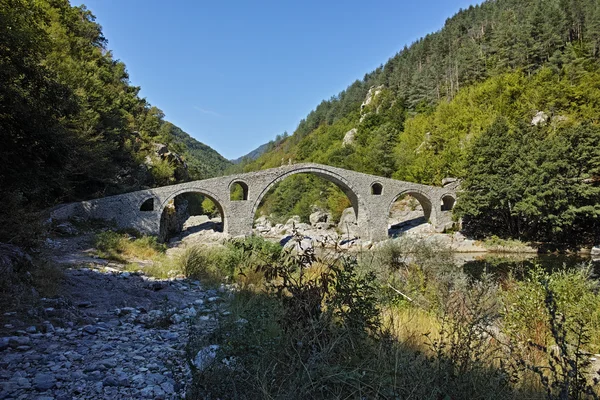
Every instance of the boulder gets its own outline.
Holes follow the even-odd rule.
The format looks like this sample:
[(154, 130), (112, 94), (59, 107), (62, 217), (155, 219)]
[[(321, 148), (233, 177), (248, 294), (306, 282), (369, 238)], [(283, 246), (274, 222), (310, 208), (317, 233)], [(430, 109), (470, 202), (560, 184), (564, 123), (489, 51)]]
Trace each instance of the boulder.
[(256, 218), (255, 224), (256, 230), (262, 233), (266, 233), (270, 231), (272, 227), (272, 224), (270, 220), (266, 216), (262, 216), (257, 219)]
[(316, 226), (317, 223), (326, 222), (330, 219), (330, 215), (323, 211), (319, 210), (314, 212), (309, 216), (309, 220), (311, 225)]
[(345, 209), (342, 214), (338, 225), (338, 229), (340, 233), (344, 238), (348, 236), (353, 237), (359, 236), (359, 231), (354, 210), (351, 206), (350, 208)]
[(216, 352), (221, 348), (217, 345), (210, 345), (198, 351), (198, 352), (192, 362), (193, 365), (201, 372), (210, 366), (214, 361), (216, 357)]
[(298, 223), (294, 225), (296, 229), (297, 230), (301, 232), (307, 231), (311, 229), (312, 228), (311, 225), (304, 223)]
[(598, 256), (600, 256), (600, 245), (596, 246), (594, 246), (591, 250), (591, 255)]
[(300, 240), (299, 241), (294, 239), (289, 241), (285, 244), (284, 248), (292, 248), (294, 252), (298, 254), (302, 254), (308, 250), (309, 249), (313, 249), (314, 245), (313, 246), (313, 241), (310, 237), (305, 237)]
[(533, 126), (544, 126), (550, 117), (544, 112), (539, 110), (533, 118), (531, 122), (532, 127)]
[(341, 215), (339, 225), (349, 223), (356, 224), (356, 217), (354, 209), (350, 207), (344, 210)]
[(300, 216), (294, 215), (288, 219), (285, 225), (287, 227), (291, 227), (291, 226), (299, 224), (301, 221), (301, 220)]
[(317, 229), (318, 230), (327, 230), (334, 226), (332, 223), (328, 222), (319, 222), (315, 224), (315, 226)]
[(160, 143), (153, 143), (153, 147), (154, 151), (157, 155), (162, 156), (168, 153), (169, 152), (168, 147), (167, 145)]
[(7, 274), (11, 274), (20, 271), (31, 270), (33, 267), (32, 258), (20, 248), (11, 244), (0, 243), (0, 273), (4, 276)]
[(458, 181), (458, 178), (448, 177), (443, 179), (442, 180), (442, 186), (446, 186), (450, 184)]
[(271, 226), (271, 222), (268, 217), (263, 215), (264, 216), (261, 216), (255, 220), (255, 225)]
[(68, 222), (63, 222), (59, 224), (54, 227), (54, 231), (62, 235), (67, 236), (74, 236), (78, 234), (79, 232), (75, 226), (69, 222), (67, 221)]
[[(154, 156), (159, 159), (168, 161), (172, 165), (175, 167), (175, 180), (185, 180), (189, 178), (188, 169), (188, 165), (181, 156), (177, 153), (173, 152), (169, 150), (168, 146), (162, 143), (153, 143)], [(149, 167), (151, 167), (155, 164), (152, 158), (149, 154), (148, 156), (146, 156), (144, 164)]]

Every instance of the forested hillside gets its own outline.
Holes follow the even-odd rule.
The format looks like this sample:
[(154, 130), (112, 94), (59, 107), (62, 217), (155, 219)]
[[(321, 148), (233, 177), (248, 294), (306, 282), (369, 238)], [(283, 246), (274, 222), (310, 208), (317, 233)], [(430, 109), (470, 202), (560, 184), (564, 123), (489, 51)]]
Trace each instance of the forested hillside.
[(67, 0), (0, 0), (0, 188), (4, 205), (0, 214), (0, 224), (4, 229), (0, 241), (12, 241), (11, 232), (25, 211), (35, 210), (62, 202), (85, 199), (190, 179), (200, 179), (220, 174), (230, 163), (208, 146), (198, 142), (174, 125), (165, 121), (163, 112), (139, 96), (140, 87), (132, 86), (124, 64), (113, 57), (101, 30), (92, 13), (84, 7), (72, 7)]
[[(474, 234), (480, 236), (492, 234), (536, 240), (568, 241), (576, 237), (583, 242), (598, 241), (600, 210), (600, 34), (600, 3), (596, 0), (495, 0), (463, 10), (448, 20), (442, 29), (406, 47), (384, 65), (353, 83), (345, 91), (318, 105), (298, 126), (294, 134), (254, 161), (245, 165), (245, 171), (277, 166), (284, 162), (312, 161), (403, 180), (439, 185), (445, 176), (466, 178), (458, 212)], [(267, 201), (266, 212), (284, 214), (305, 209), (312, 200), (338, 210), (348, 203), (338, 195), (321, 196), (328, 185), (310, 183), (311, 177), (297, 177), (283, 182)], [(511, 161), (519, 160), (521, 164), (500, 171), (496, 158), (512, 152)], [(494, 143), (494, 158), (482, 153), (499, 131), (503, 136)]]

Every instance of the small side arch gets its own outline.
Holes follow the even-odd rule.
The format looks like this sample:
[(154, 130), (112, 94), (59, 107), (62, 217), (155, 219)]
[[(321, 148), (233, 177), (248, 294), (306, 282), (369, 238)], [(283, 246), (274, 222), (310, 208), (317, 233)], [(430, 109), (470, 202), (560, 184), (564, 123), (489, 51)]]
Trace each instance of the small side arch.
[(158, 201), (153, 197), (149, 197), (142, 201), (139, 205), (138, 209), (142, 212), (150, 212), (155, 210), (155, 205)]
[(440, 204), (441, 206), (441, 211), (452, 211), (454, 207), (456, 200), (456, 196), (450, 193), (445, 193), (441, 198)]
[(229, 187), (230, 201), (244, 201), (248, 200), (248, 196), (249, 188), (248, 184), (242, 180), (235, 179), (230, 182)]
[(382, 184), (378, 182), (374, 182), (371, 186), (371, 194), (374, 195), (382, 195), (383, 193), (383, 186)]

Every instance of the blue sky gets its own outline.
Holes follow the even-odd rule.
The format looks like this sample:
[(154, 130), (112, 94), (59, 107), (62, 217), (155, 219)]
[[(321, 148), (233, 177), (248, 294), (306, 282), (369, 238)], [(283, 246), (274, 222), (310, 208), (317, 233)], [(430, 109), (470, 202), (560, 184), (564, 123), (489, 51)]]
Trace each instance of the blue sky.
[[(459, 10), (480, 1), (473, 0), (367, 1), (251, 1), (137, 0), (83, 0), (84, 4), (96, 15), (115, 57), (126, 64), (132, 84), (142, 87), (141, 95), (166, 113), (166, 118), (200, 141), (211, 146), (227, 158), (238, 158), (285, 131), (293, 133), (299, 122), (324, 99), (328, 99), (385, 62), (402, 48), (425, 34), (439, 30), (447, 19)], [(71, 0), (72, 5), (80, 5), (81, 1)]]

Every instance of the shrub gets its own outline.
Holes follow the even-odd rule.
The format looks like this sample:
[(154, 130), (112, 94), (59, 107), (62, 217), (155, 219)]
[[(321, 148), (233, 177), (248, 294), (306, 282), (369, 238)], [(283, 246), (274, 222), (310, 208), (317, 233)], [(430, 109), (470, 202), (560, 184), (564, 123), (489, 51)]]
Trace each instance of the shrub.
[(209, 283), (217, 283), (229, 278), (233, 277), (235, 269), (239, 264), (241, 259), (241, 254), (230, 248), (194, 246), (186, 250), (179, 260), (179, 264), (182, 271), (186, 277), (203, 280)]
[[(505, 284), (505, 289), (501, 293), (504, 330), (518, 343), (527, 343), (531, 341), (544, 346), (552, 344), (552, 334), (549, 322), (550, 314), (546, 303), (547, 291), (551, 290), (553, 299), (560, 311), (567, 327), (572, 326), (576, 321), (580, 321), (595, 331), (600, 330), (600, 297), (597, 293), (599, 284), (590, 278), (591, 271), (589, 267), (583, 267), (579, 269), (549, 273), (538, 267), (530, 270), (523, 281), (509, 280)], [(597, 349), (600, 344), (597, 337), (591, 344)], [(576, 339), (569, 336), (568, 341), (572, 342)]]
[(124, 261), (129, 258), (153, 259), (158, 257), (166, 251), (166, 246), (158, 242), (157, 238), (153, 236), (146, 236), (142, 235), (136, 238), (127, 233), (120, 233), (112, 231), (105, 231), (97, 234), (95, 240), (95, 245), (101, 257), (112, 259), (119, 261)]
[(544, 282), (544, 303), (548, 319), (548, 324), (553, 346), (545, 345), (532, 341), (527, 342), (527, 346), (535, 351), (540, 352), (544, 355), (542, 363), (532, 363), (528, 358), (521, 358), (517, 360), (519, 366), (534, 373), (538, 378), (547, 395), (548, 399), (565, 400), (569, 399), (600, 398), (595, 388), (599, 381), (597, 372), (590, 377), (589, 370), (591, 363), (589, 355), (585, 350), (590, 342), (590, 326), (583, 318), (577, 317), (569, 323), (559, 308), (554, 292), (550, 287), (548, 282)]

